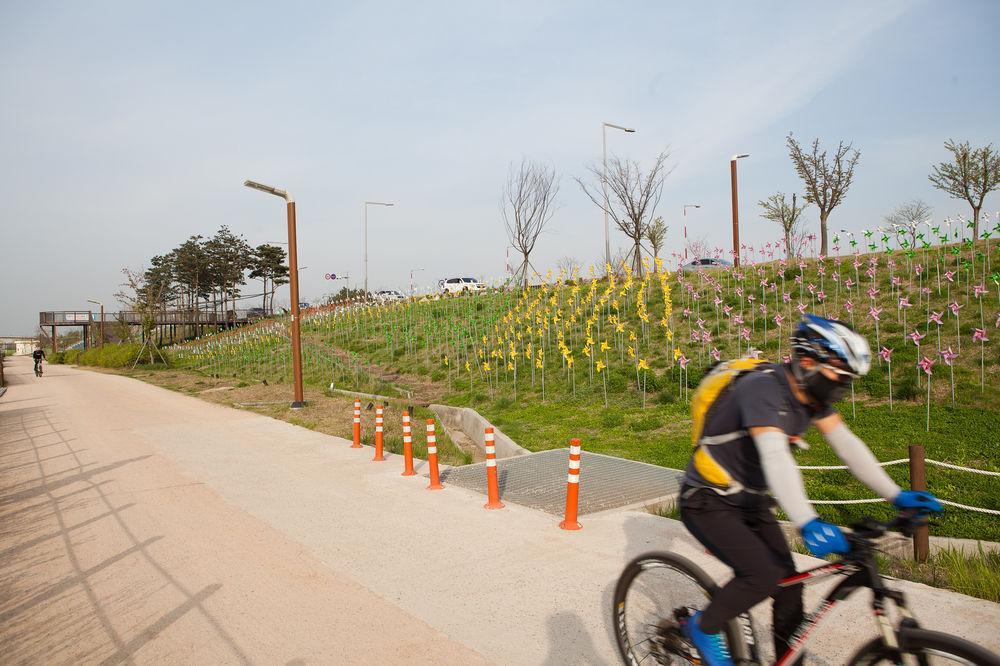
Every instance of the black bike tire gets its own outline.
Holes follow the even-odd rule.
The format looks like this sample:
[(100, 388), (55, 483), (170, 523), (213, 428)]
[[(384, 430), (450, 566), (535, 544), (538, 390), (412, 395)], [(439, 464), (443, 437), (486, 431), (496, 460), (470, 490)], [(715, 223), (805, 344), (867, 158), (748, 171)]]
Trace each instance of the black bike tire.
[[(625, 603), (629, 587), (638, 574), (652, 563), (658, 563), (676, 569), (693, 580), (705, 590), (706, 601), (719, 589), (714, 580), (698, 566), (686, 558), (669, 552), (651, 552), (637, 557), (626, 566), (615, 587), (612, 608), (612, 621), (620, 654), (625, 664), (637, 664), (631, 650), (626, 630)], [(737, 619), (727, 624), (724, 630), (727, 640), (734, 652), (739, 648), (745, 650), (744, 639)]]
[(988, 650), (968, 641), (948, 634), (917, 628), (909, 628), (903, 627), (897, 633), (897, 639), (900, 645), (898, 650), (885, 645), (881, 638), (876, 638), (861, 647), (851, 659), (850, 664), (860, 666), (877, 663), (876, 659), (895, 659), (901, 654), (915, 654), (919, 655), (919, 651), (925, 649), (943, 652), (968, 661), (978, 666), (1000, 666), (1000, 657)]

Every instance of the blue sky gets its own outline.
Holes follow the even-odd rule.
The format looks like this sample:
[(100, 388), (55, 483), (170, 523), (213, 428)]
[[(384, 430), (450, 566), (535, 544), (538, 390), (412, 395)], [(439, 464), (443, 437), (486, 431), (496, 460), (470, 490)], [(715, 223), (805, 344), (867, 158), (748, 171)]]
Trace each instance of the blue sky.
[[(524, 157), (551, 162), (562, 179), (558, 209), (532, 260), (537, 267), (553, 267), (563, 255), (591, 264), (603, 254), (602, 217), (572, 178), (600, 159), (602, 120), (636, 127), (636, 134), (609, 133), (609, 151), (644, 163), (669, 146), (672, 167), (658, 212), (671, 227), (670, 249), (680, 248), (681, 208), (686, 202), (703, 204), (689, 214), (690, 234), (722, 247), (730, 237), (728, 157), (738, 151), (752, 154), (740, 163), (741, 228), (749, 243), (774, 239), (777, 227), (759, 218), (756, 202), (776, 191), (802, 192), (783, 145), (786, 133), (831, 144), (849, 139), (863, 152), (852, 191), (831, 217), (831, 228), (866, 229), (906, 198), (922, 197), (939, 217), (968, 212), (967, 206), (932, 189), (926, 178), (932, 164), (945, 158), (945, 138), (1000, 144), (1000, 46), (995, 38), (1000, 2), (961, 0), (953, 2), (740, 3), (594, 2), (419, 3), (89, 2), (3, 3), (0, 7), (0, 216), (4, 232), (0, 334), (32, 333), (40, 310), (85, 308), (88, 297), (113, 301), (122, 266), (141, 268), (149, 257), (225, 223), (255, 244), (285, 237), (282, 202), (241, 187), (246, 177), (288, 188), (297, 199), (303, 296), (314, 300), (333, 289), (324, 272), (361, 274), (361, 201), (392, 200), (397, 206), (370, 210), (370, 287), (405, 288), (410, 268), (423, 267), (422, 284), (453, 274), (501, 275), (507, 243), (497, 207), (508, 164)], [(987, 210), (1000, 210), (1000, 192), (987, 199)], [(815, 209), (805, 215), (815, 229)]]

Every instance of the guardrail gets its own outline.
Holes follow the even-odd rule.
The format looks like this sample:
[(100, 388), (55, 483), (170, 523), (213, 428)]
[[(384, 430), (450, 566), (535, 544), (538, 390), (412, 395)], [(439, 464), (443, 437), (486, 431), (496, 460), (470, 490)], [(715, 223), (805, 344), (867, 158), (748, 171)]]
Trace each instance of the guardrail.
[[(226, 312), (200, 311), (162, 311), (153, 313), (154, 325), (184, 324), (185, 325), (200, 324), (210, 325), (243, 322), (262, 317), (247, 309), (239, 309)], [(88, 311), (52, 311), (39, 313), (40, 326), (64, 326), (101, 324), (100, 314)], [(105, 313), (104, 318), (105, 323), (124, 323), (130, 325), (141, 325), (146, 314), (138, 311), (125, 311), (116, 313)]]
[[(978, 469), (926, 458), (923, 445), (909, 445), (909, 458), (902, 458), (878, 463), (883, 467), (905, 464), (909, 466), (910, 485), (912, 490), (926, 490), (926, 464), (952, 470), (995, 477), (1000, 477), (1000, 472)], [(914, 557), (919, 561), (925, 561), (929, 551), (929, 535), (927, 525), (916, 529), (914, 536)], [(876, 503), (883, 502), (883, 497), (846, 500), (809, 500), (813, 505), (843, 505)], [(938, 498), (943, 505), (965, 510), (996, 516), (1000, 516), (1000, 511), (986, 508), (967, 505), (944, 499)], [(797, 467), (804, 471), (849, 470), (846, 465), (805, 465)]]

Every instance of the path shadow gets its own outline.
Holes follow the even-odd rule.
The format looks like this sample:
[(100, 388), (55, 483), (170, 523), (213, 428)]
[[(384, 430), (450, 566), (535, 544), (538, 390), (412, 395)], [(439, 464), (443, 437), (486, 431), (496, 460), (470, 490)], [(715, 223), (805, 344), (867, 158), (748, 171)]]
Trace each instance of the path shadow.
[(543, 666), (554, 666), (588, 664), (600, 664), (604, 663), (598, 656), (591, 638), (584, 624), (578, 615), (570, 611), (560, 611), (546, 619), (546, 625), (548, 641), (548, 652), (543, 662)]

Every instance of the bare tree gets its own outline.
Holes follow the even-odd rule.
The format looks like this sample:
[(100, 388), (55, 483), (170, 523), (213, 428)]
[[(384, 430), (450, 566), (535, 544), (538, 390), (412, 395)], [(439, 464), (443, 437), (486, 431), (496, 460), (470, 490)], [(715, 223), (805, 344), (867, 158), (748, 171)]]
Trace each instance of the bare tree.
[(918, 226), (929, 220), (932, 208), (920, 199), (912, 199), (901, 204), (890, 214), (885, 216), (884, 220), (889, 224), (898, 239), (905, 236), (910, 248), (914, 248), (917, 242)]
[(605, 191), (604, 173), (601, 166), (593, 165), (587, 168), (598, 182), (589, 188), (580, 177), (575, 179), (593, 203), (608, 213), (619, 230), (633, 242), (629, 255), (632, 270), (635, 275), (642, 275), (642, 241), (646, 236), (647, 228), (659, 202), (664, 180), (669, 173), (664, 165), (669, 156), (669, 151), (665, 150), (659, 154), (650, 170), (644, 174), (637, 162), (620, 159), (613, 155), (609, 161)]
[(688, 244), (688, 249), (691, 255), (696, 258), (706, 258), (710, 256), (711, 246), (708, 241), (707, 236), (703, 235), (690, 241)]
[(661, 217), (657, 216), (648, 226), (646, 230), (646, 240), (648, 241), (653, 259), (654, 272), (657, 271), (656, 265), (659, 254), (665, 245), (668, 228)]
[(986, 195), (1000, 185), (1000, 153), (994, 151), (991, 143), (982, 148), (971, 149), (969, 142), (957, 143), (949, 139), (943, 146), (952, 154), (953, 162), (943, 162), (933, 167), (933, 173), (928, 177), (935, 187), (947, 193), (953, 198), (966, 200), (973, 209), (974, 239), (979, 239), (979, 216)]
[(827, 221), (831, 211), (842, 202), (852, 182), (855, 168), (860, 156), (860, 151), (856, 150), (852, 151), (852, 144), (840, 141), (831, 163), (828, 159), (826, 150), (820, 150), (818, 138), (813, 141), (810, 152), (805, 152), (790, 132), (786, 141), (791, 159), (796, 171), (805, 184), (805, 198), (808, 203), (815, 204), (819, 210), (821, 238), (821, 254), (828, 255), (828, 238)]
[(772, 195), (765, 200), (759, 201), (758, 204), (763, 210), (761, 214), (764, 218), (778, 223), (782, 228), (787, 258), (791, 259), (798, 254), (798, 247), (793, 245), (793, 237), (801, 235), (799, 222), (802, 214), (809, 204), (805, 202), (801, 205), (797, 205), (797, 196), (794, 192), (789, 203), (784, 193), (779, 192)]
[(521, 263), (514, 272), (512, 280), (514, 284), (525, 285), (530, 270), (536, 272), (530, 261), (530, 256), (538, 239), (554, 213), (554, 202), (559, 188), (554, 169), (546, 164), (525, 160), (517, 168), (512, 162), (508, 171), (508, 177), (501, 196), (500, 209), (510, 243), (522, 256)]
[(574, 257), (568, 255), (558, 259), (557, 266), (560, 272), (564, 274), (566, 279), (568, 280), (573, 278), (574, 271), (579, 272), (581, 265), (579, 261)]

